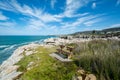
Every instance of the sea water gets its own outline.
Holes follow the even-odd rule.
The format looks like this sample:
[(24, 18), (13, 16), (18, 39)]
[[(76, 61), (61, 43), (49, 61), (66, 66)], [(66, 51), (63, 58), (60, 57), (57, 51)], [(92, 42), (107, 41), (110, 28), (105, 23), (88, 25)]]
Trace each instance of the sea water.
[(11, 56), (15, 49), (16, 49), (20, 46), (25, 45), (32, 43), (36, 43), (39, 44), (43, 42), (43, 40), (49, 38), (54, 37), (56, 36), (0, 36), (0, 64), (5, 60)]

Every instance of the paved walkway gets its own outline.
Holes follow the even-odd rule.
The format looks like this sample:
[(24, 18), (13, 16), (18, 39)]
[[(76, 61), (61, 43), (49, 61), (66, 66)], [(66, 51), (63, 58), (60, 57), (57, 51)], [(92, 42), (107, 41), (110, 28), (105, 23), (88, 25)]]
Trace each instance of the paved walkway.
[(49, 54), (50, 56), (55, 58), (63, 62), (71, 62), (73, 60), (69, 59), (65, 58), (65, 59), (61, 57), (61, 56), (55, 53), (51, 53), (53, 54)]

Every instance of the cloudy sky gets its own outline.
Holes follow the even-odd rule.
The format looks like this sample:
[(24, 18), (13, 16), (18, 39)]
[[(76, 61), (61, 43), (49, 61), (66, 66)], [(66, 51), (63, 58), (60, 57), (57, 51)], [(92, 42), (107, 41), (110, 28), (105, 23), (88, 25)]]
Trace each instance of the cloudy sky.
[(43, 35), (62, 34), (67, 34), (76, 32), (80, 31), (93, 30), (98, 30), (106, 28), (120, 26), (120, 0), (0, 0), (0, 35)]

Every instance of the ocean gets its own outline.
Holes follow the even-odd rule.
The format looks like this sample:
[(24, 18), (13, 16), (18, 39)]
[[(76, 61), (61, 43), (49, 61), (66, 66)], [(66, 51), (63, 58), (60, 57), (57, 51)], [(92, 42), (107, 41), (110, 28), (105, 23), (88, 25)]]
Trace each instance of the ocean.
[(5, 60), (9, 58), (11, 56), (15, 49), (16, 49), (20, 46), (25, 45), (31, 43), (35, 43), (40, 44), (44, 41), (42, 40), (49, 38), (54, 37), (56, 36), (0, 36), (0, 64)]

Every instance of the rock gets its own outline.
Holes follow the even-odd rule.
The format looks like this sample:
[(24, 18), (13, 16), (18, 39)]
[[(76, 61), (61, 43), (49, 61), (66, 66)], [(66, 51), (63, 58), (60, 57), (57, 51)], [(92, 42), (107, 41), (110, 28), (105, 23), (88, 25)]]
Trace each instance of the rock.
[(81, 74), (85, 74), (85, 72), (82, 68), (81, 70), (78, 70), (77, 73), (83, 75)]
[(96, 76), (92, 74), (90, 74), (86, 76), (85, 80), (96, 80)]
[(30, 62), (27, 66), (27, 70), (29, 70), (33, 67), (34, 63), (35, 62)]
[(93, 74), (88, 74), (88, 72), (84, 71), (86, 70), (80, 69), (77, 71), (77, 76), (78, 80), (96, 80), (96, 76)]
[(77, 80), (83, 80), (82, 77), (83, 76), (79, 76), (78, 75)]
[(28, 56), (34, 53), (32, 52), (34, 51), (27, 51), (25, 55)]
[(27, 67), (29, 67), (33, 65), (34, 63), (35, 62), (30, 62)]
[(38, 56), (37, 60), (39, 61), (40, 59)]
[[(41, 45), (37, 44), (32, 44), (34, 43), (31, 44), (22, 46), (16, 49), (12, 55), (5, 61), (0, 65), (0, 80), (12, 80), (16, 77), (20, 75), (22, 72), (17, 72), (17, 70), (19, 66), (15, 65), (17, 62), (21, 60), (24, 56), (23, 52), (24, 53), (25, 51), (26, 55), (25, 53), (26, 56), (33, 54), (33, 51), (29, 51), (32, 49), (33, 50), (37, 48), (37, 47)], [(30, 63), (29, 66), (33, 64), (34, 63)]]
[(10, 66), (2, 71), (1, 72), (0, 77), (10, 73), (18, 69), (20, 67), (16, 65), (12, 66)]

